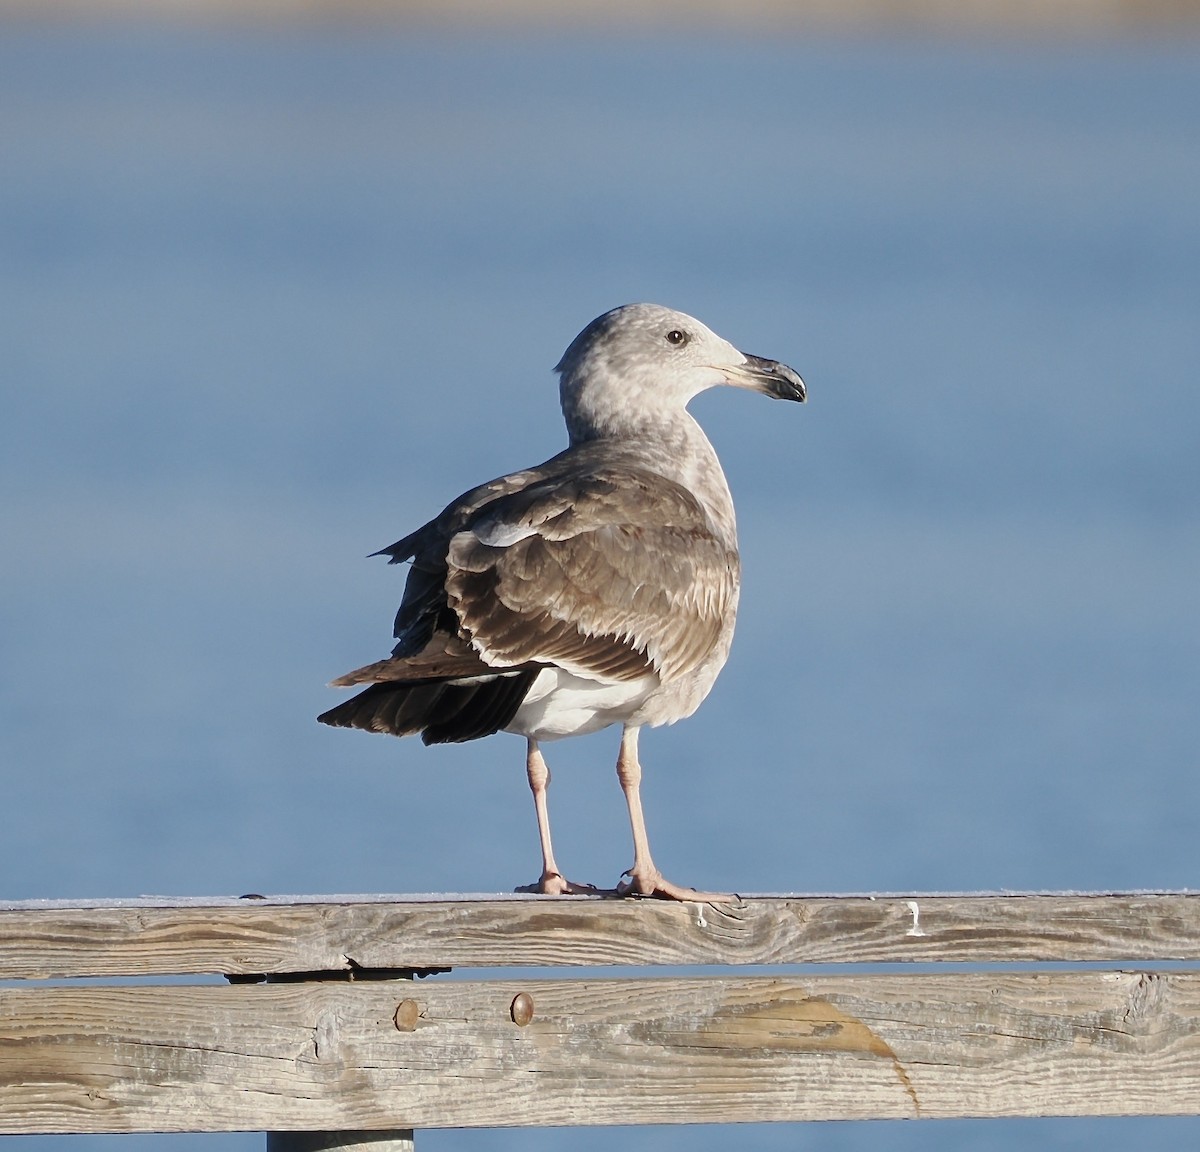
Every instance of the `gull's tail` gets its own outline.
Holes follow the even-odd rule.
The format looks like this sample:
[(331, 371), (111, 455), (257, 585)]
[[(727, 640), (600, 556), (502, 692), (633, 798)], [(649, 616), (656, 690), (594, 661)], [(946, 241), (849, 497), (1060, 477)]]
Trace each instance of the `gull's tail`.
[(493, 734), (511, 722), (538, 673), (536, 667), (516, 671), (461, 679), (389, 681), (375, 683), (349, 700), (318, 716), (319, 723), (401, 736), (419, 734), (425, 744), (468, 741)]

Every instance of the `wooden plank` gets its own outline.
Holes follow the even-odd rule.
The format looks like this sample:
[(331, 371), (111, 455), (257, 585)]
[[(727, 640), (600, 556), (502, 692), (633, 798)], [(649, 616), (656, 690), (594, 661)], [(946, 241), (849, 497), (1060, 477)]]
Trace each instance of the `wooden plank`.
[(732, 906), (583, 897), (357, 898), (181, 901), (147, 900), (76, 904), (33, 902), (0, 906), (0, 979), (93, 976), (220, 973), (235, 974), (439, 967), (694, 964), (712, 965), (946, 961), (976, 962), (1200, 960), (1200, 894), (1194, 893), (836, 897), (781, 896), (747, 898)]
[[(414, 1152), (414, 1134), (412, 1130), (383, 1129), (375, 1131), (267, 1131), (266, 1136), (266, 1152)], [(411, 986), (412, 977), (399, 977), (407, 986)], [(393, 983), (392, 993), (396, 998), (402, 994)], [(331, 976), (327, 974), (325, 979), (341, 979), (341, 976)], [(400, 1023), (406, 1023), (406, 1017), (397, 1017)]]
[(1200, 972), (1024, 972), (729, 978), (297, 983), (229, 986), (34, 986), (0, 989), (0, 1133), (301, 1129), (305, 1130), (755, 1121), (864, 1118), (1195, 1113), (1200, 1107)]

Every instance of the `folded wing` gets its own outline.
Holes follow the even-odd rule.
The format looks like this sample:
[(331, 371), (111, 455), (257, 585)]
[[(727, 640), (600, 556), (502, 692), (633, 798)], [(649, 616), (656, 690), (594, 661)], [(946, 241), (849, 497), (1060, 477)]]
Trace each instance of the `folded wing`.
[[(665, 683), (699, 669), (720, 639), (736, 607), (739, 557), (715, 535), (699, 502), (680, 485), (632, 464), (593, 461), (578, 450), (468, 492), (435, 519), (382, 552), (394, 561), (413, 560), (395, 627), (396, 644), (391, 657), (348, 673), (334, 684), (376, 686), (320, 717), (324, 722), (401, 733), (421, 731), (426, 740), (476, 738), (508, 725), (540, 668), (554, 665), (591, 680), (626, 681), (654, 676)], [(446, 710), (453, 699), (459, 706), (450, 723), (422, 720), (428, 703)]]

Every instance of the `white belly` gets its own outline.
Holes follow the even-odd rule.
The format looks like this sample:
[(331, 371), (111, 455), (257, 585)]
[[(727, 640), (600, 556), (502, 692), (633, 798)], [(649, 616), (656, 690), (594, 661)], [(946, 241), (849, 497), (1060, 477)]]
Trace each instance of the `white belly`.
[(546, 668), (539, 673), (512, 721), (504, 730), (541, 741), (591, 733), (615, 723), (622, 723), (635, 712), (660, 683), (655, 675), (633, 681), (606, 683), (580, 677), (558, 668)]

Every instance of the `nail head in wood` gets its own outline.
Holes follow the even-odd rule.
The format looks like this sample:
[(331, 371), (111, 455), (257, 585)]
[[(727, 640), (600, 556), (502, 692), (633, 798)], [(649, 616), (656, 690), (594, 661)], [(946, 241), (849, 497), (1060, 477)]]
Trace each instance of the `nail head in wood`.
[(415, 1031), (419, 1015), (419, 1006), (413, 999), (405, 999), (398, 1005), (393, 1018), (396, 1029), (402, 1032), (410, 1032)]
[(534, 1007), (532, 998), (527, 992), (521, 992), (514, 997), (510, 1007), (510, 1014), (513, 1021), (520, 1027), (524, 1027), (532, 1021), (534, 1014)]

